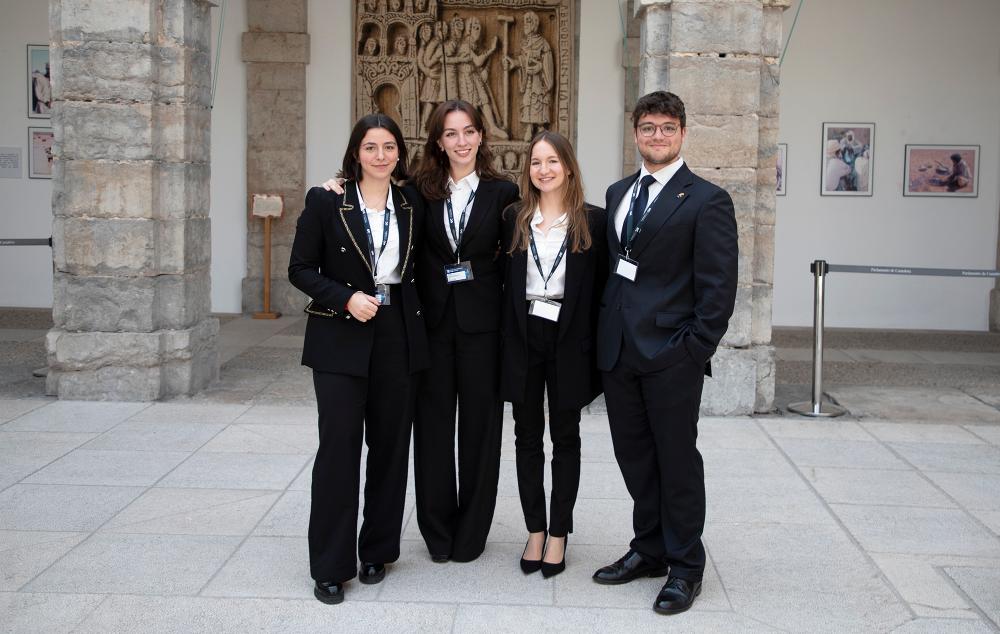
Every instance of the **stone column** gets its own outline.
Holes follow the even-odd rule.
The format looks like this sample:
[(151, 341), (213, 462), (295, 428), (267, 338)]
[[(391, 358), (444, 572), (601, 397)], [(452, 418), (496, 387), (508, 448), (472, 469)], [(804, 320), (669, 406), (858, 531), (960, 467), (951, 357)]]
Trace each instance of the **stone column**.
[[(285, 212), (282, 218), (272, 222), (271, 293), (271, 310), (289, 314), (300, 314), (305, 302), (304, 296), (287, 281), (287, 269), (297, 218), (304, 206), (306, 145), (305, 110), (306, 81), (305, 66), (309, 62), (310, 44), (307, 28), (307, 0), (247, 0), (248, 31), (242, 37), (242, 58), (245, 63), (247, 84), (247, 177), (248, 199), (254, 193), (283, 195)], [(247, 244), (247, 271), (242, 286), (243, 312), (261, 311), (263, 302), (263, 222), (252, 217), (248, 219)]]
[(210, 3), (204, 0), (51, 0), (50, 15), (54, 145), (53, 188), (54, 328), (47, 334), (48, 392), (69, 399), (149, 400), (195, 392), (218, 376), (216, 345), (218, 321), (210, 316), (210, 222), (209, 217), (210, 89)]
[(639, 44), (639, 95), (662, 89), (678, 94), (686, 104), (688, 135), (682, 155), (695, 173), (727, 189), (734, 199), (739, 233), (739, 276), (736, 308), (727, 332), (713, 361), (714, 379), (706, 382), (702, 410), (715, 415), (770, 411), (774, 402), (774, 349), (770, 346), (774, 219), (775, 156), (777, 139), (778, 91), (777, 61), (781, 42), (781, 14), (790, 0), (742, 0), (738, 2), (713, 0), (634, 0), (635, 16), (642, 22)]

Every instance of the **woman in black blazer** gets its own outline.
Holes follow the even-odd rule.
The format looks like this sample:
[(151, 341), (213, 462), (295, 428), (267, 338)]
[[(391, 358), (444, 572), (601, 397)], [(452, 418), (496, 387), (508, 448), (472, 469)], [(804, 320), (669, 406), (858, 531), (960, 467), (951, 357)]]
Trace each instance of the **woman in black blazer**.
[[(525, 574), (541, 570), (546, 578), (564, 571), (567, 533), (572, 532), (572, 518), (580, 477), (580, 410), (601, 392), (594, 356), (597, 308), (607, 275), (605, 211), (585, 204), (579, 168), (570, 142), (560, 134), (543, 130), (533, 138), (521, 176), (522, 200), (504, 212), (504, 243), (508, 257), (503, 304), (502, 398), (513, 403), (517, 475), (520, 498), (529, 535), (520, 563)], [(545, 424), (543, 400), (547, 388), (549, 407), (549, 434), (553, 444), (551, 510), (546, 523), (543, 435)]]
[[(517, 187), (494, 169), (480, 113), (468, 102), (456, 100), (441, 103), (430, 116), (427, 141), (413, 181), (427, 201), (425, 239), (418, 256), (417, 283), (424, 308), (430, 346), (430, 368), (422, 380), (414, 424), (414, 465), (418, 524), (433, 561), (472, 561), (483, 552), (494, 514), (499, 473), (503, 405), (499, 395), (500, 315), (504, 262), (500, 253), (502, 210), (518, 199)], [(457, 405), (458, 473), (455, 467)]]
[[(383, 114), (363, 117), (353, 129), (340, 173), (346, 179), (344, 195), (311, 188), (297, 226), (288, 270), (291, 283), (310, 297), (302, 363), (312, 368), (318, 408), (319, 446), (312, 473), (312, 503), (309, 526), (310, 567), (317, 599), (329, 604), (343, 601), (343, 584), (358, 574), (362, 583), (377, 583), (385, 577), (385, 564), (398, 560), (408, 465), (409, 440), (418, 372), (427, 366), (427, 339), (414, 277), (414, 254), (424, 220), (422, 199), (411, 188), (395, 186), (390, 180), (405, 178), (407, 153), (399, 126)], [(357, 534), (359, 471), (363, 436), (368, 446), (363, 525)]]

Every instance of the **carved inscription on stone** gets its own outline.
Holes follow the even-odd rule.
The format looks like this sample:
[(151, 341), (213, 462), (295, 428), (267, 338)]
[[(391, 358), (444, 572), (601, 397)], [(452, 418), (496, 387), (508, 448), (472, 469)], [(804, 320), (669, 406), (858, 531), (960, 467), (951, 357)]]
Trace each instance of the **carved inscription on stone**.
[(447, 99), (463, 99), (474, 105), (482, 115), (497, 166), (515, 176), (528, 141), (541, 129), (552, 129), (574, 138), (576, 58), (574, 54), (575, 0), (357, 0), (355, 15), (354, 119), (376, 111), (396, 119), (413, 151), (426, 139), (426, 125), (432, 110)]

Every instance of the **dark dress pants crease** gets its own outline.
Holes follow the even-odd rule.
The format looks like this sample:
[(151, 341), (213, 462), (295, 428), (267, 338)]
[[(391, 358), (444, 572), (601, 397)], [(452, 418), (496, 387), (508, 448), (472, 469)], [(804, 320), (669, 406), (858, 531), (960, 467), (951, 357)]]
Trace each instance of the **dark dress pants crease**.
[[(407, 479), (409, 444), (414, 397), (413, 378), (408, 372), (407, 344), (400, 303), (393, 297), (393, 303), (380, 307), (371, 323), (375, 333), (368, 378), (314, 370), (313, 374), (319, 414), (319, 445), (312, 473), (312, 505), (308, 532), (311, 575), (318, 581), (345, 581), (357, 575), (357, 561), (386, 563), (398, 560)], [(368, 448), (364, 496), (363, 522), (359, 533), (357, 526), (362, 437)]]
[[(472, 561), (484, 551), (495, 508), (499, 471), (502, 424), (502, 403), (499, 398), (499, 332), (465, 333), (458, 327), (453, 301), (449, 299), (443, 318), (437, 326), (428, 330), (430, 367), (423, 375), (414, 420), (414, 466), (418, 525), (431, 555), (446, 555), (457, 561)], [(456, 400), (458, 409), (457, 430), (457, 481), (456, 476)]]
[[(519, 495), (528, 532), (548, 531), (551, 536), (564, 537), (573, 530), (572, 517), (579, 486), (581, 453), (580, 409), (556, 410), (558, 382), (556, 367), (556, 347), (558, 339), (558, 324), (538, 317), (528, 316), (527, 321), (527, 363), (525, 401), (512, 404), (515, 427), (516, 465)], [(544, 399), (546, 386), (548, 390), (549, 418), (549, 434), (552, 444), (550, 522), (546, 522), (544, 479), (545, 456), (542, 438), (545, 430)]]
[(670, 574), (691, 581), (700, 581), (704, 570), (706, 555), (701, 539), (705, 518), (704, 462), (696, 446), (698, 418), (705, 368), (686, 355), (682, 361), (657, 372), (639, 374), (629, 366), (627, 349), (623, 349), (617, 363), (611, 371), (603, 373), (604, 388), (615, 454), (629, 492), (634, 501), (634, 537), (630, 547), (652, 562), (670, 565)]

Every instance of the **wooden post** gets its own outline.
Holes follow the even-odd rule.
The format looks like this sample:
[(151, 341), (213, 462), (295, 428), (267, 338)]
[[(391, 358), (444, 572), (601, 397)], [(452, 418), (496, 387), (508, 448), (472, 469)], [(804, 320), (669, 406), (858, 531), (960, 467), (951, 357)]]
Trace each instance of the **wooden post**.
[(280, 217), (283, 210), (283, 200), (279, 197), (254, 195), (251, 212), (251, 216), (263, 217), (264, 225), (263, 285), (263, 311), (253, 313), (253, 319), (278, 319), (282, 313), (271, 311), (270, 306), (271, 282), (271, 222), (273, 217)]

